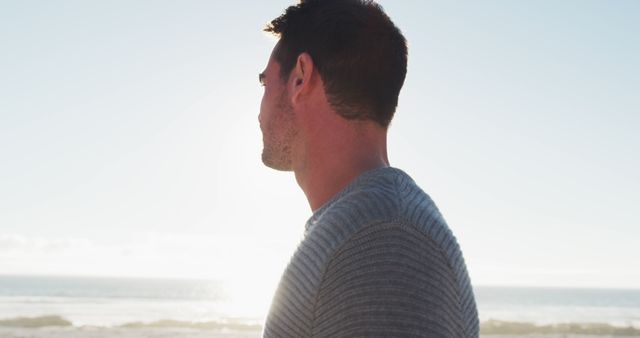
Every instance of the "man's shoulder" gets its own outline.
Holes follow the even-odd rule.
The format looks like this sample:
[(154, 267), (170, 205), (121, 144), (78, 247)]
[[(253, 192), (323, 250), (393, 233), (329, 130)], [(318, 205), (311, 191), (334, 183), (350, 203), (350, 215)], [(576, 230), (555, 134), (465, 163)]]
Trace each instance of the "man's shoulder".
[(314, 215), (308, 222), (306, 235), (312, 240), (317, 239), (316, 243), (323, 243), (324, 249), (331, 251), (342, 245), (357, 232), (369, 227), (381, 224), (395, 224), (414, 229), (437, 241), (441, 245), (446, 245), (452, 239), (453, 235), (439, 210), (433, 201), (413, 180), (409, 175), (397, 168), (381, 168), (364, 174), (360, 177)]
[(308, 228), (317, 225), (321, 225), (325, 227), (340, 226), (338, 227), (352, 226), (358, 228), (371, 224), (386, 222), (401, 222), (407, 225), (414, 225), (426, 231), (431, 225), (446, 224), (439, 210), (430, 196), (419, 187), (410, 176), (400, 169), (387, 167), (365, 173), (343, 191), (313, 216), (307, 224)]

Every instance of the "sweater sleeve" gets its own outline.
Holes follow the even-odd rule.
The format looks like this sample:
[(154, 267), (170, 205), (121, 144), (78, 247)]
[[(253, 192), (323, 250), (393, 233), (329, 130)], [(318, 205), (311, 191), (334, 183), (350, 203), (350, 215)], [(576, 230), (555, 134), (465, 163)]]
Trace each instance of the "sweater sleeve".
[(461, 306), (455, 276), (440, 248), (429, 237), (417, 230), (397, 224), (384, 223), (365, 227), (357, 232), (333, 254), (325, 270), (316, 297), (312, 327), (312, 337), (465, 337), (461, 315)]

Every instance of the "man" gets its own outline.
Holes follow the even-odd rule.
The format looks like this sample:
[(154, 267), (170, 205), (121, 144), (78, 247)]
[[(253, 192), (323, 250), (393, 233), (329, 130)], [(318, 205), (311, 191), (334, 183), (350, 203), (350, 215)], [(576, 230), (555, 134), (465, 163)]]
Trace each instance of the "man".
[(264, 337), (478, 337), (478, 320), (475, 302), (464, 260), (455, 238), (431, 199), (401, 170), (389, 166), (386, 145), (387, 128), (396, 109), (399, 93), (406, 75), (407, 51), (405, 38), (379, 6), (369, 0), (304, 0), (270, 23), (265, 30), (280, 37), (259, 80), (265, 86), (259, 118), (264, 144), (262, 159), (265, 165), (278, 170), (293, 171), (299, 185), (305, 193), (313, 213), (306, 225), (305, 234), (284, 273), (272, 302), (264, 329)]

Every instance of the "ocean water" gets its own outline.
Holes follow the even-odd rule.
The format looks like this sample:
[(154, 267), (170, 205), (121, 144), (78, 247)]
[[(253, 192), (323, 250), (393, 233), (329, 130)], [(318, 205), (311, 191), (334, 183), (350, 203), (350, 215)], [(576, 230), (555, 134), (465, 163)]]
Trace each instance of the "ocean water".
[[(238, 328), (254, 329), (261, 324), (266, 314), (255, 309), (238, 307), (234, 299), (225, 292), (226, 286), (221, 281), (96, 278), (14, 276), (0, 276), (0, 326), (8, 322), (15, 324), (18, 317), (39, 317), (46, 321), (66, 320), (77, 326), (119, 327), (124, 325), (135, 326), (145, 323), (191, 323), (196, 327), (220, 327), (220, 323)], [(640, 330), (640, 290), (483, 287), (476, 287), (475, 292), (481, 321), (525, 322), (540, 325), (566, 323), (601, 323), (621, 327), (633, 327)]]
[(146, 323), (164, 320), (172, 320), (186, 322), (234, 321), (254, 325), (262, 320), (253, 310), (239, 311), (225, 291), (225, 285), (219, 281), (201, 280), (137, 279), (129, 278), (96, 278), (25, 276), (0, 276), (0, 320), (21, 317), (59, 316), (71, 322), (76, 326), (117, 326), (140, 322)]
[(498, 320), (510, 322), (525, 322), (545, 325), (563, 323), (599, 323), (617, 326), (640, 328), (640, 289), (633, 290), (615, 289), (583, 289), (561, 288), (528, 288), (506, 287), (476, 287), (475, 292), (481, 323), (490, 320)]

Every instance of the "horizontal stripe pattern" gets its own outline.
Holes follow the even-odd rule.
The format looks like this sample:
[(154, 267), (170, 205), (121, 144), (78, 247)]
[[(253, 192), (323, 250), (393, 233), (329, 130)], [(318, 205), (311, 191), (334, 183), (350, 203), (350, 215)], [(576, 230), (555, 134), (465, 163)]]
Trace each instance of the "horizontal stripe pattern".
[(435, 204), (406, 173), (398, 169), (387, 167), (366, 172), (314, 213), (306, 224), (305, 235), (285, 270), (273, 299), (263, 332), (263, 337), (479, 337), (478, 317), (473, 293), (463, 256), (455, 238)]

